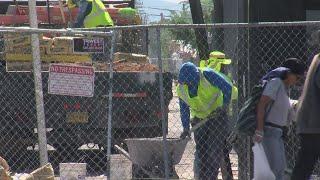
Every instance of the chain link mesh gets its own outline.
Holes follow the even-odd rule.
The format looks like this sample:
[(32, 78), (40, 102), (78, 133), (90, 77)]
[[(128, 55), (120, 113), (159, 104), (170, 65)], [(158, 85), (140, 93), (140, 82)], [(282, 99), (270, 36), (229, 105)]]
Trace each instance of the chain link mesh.
[[(56, 176), (60, 176), (66, 172), (81, 174), (81, 167), (78, 163), (86, 163), (86, 176), (104, 178), (109, 174), (114, 179), (164, 178), (166, 174), (172, 179), (196, 179), (197, 175), (222, 179), (252, 179), (253, 172), (251, 147), (252, 142), (250, 137), (239, 137), (231, 144), (228, 139), (233, 129), (239, 109), (248, 96), (251, 89), (265, 73), (281, 65), (288, 56), (303, 59), (307, 67), (319, 49), (317, 32), (320, 24), (276, 24), (203, 26), (207, 33), (208, 53), (214, 50), (223, 51), (233, 62), (226, 69), (239, 91), (238, 99), (227, 109), (220, 111), (186, 141), (178, 140), (183, 130), (181, 122), (179, 99), (176, 91), (179, 69), (182, 64), (189, 61), (199, 64), (199, 57), (196, 50), (196, 41), (193, 29), (202, 28), (194, 25), (182, 26), (157, 26), (113, 28), (115, 43), (111, 37), (104, 37), (105, 53), (89, 53), (75, 54), (73, 48), (74, 38), (102, 38), (84, 33), (64, 35), (60, 33), (39, 33), (42, 74), (47, 142), (49, 161), (52, 165)], [(0, 92), (1, 142), (0, 155), (7, 160), (13, 173), (28, 173), (40, 166), (37, 129), (36, 104), (32, 63), (30, 33), (17, 32), (13, 31), (0, 34), (1, 64)], [(49, 74), (49, 66), (54, 63), (66, 63), (73, 66), (94, 66), (94, 97), (88, 97), (48, 94)], [(288, 175), (294, 165), (296, 154), (299, 147), (299, 139), (295, 133), (295, 122), (289, 128), (285, 141)], [(297, 99), (301, 92), (303, 81), (290, 90), (290, 98)], [(111, 138), (111, 157), (107, 157), (108, 138)], [(319, 164), (313, 173), (320, 176)], [(110, 62), (112, 62), (113, 77), (110, 78)], [(108, 134), (108, 123), (111, 119), (111, 134)], [(202, 153), (195, 154), (196, 149)], [(156, 40), (159, 34), (160, 42)], [(68, 165), (75, 168), (68, 169)], [(60, 163), (70, 163), (65, 165)]]

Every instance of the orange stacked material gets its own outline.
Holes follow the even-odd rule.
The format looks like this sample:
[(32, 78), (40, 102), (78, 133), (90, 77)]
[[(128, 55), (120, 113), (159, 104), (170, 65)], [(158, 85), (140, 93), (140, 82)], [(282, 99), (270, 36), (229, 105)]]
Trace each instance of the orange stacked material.
[[(118, 72), (155, 72), (159, 71), (159, 68), (155, 65), (147, 63), (140, 63), (142, 64), (137, 63), (120, 61), (116, 61), (113, 65), (113, 71)], [(109, 64), (104, 62), (94, 62), (93, 65), (95, 71), (109, 71)]]
[(118, 52), (114, 53), (114, 61), (124, 61), (128, 62), (143, 63), (148, 63), (149, 61), (149, 60), (148, 56), (141, 54), (129, 53)]
[[(89, 54), (73, 54), (73, 37), (59, 37), (51, 38), (40, 36), (40, 47), (41, 61), (52, 62), (67, 62), (71, 63), (78, 62), (91, 62), (91, 58)], [(30, 62), (25, 64), (24, 66), (28, 64), (32, 61), (32, 49), (30, 35), (15, 36), (15, 34), (7, 34), (4, 36), (5, 44), (5, 60), (8, 62), (19, 62), (18, 64), (24, 62)], [(17, 63), (13, 63), (14, 66), (16, 67)]]
[[(17, 34), (5, 34), (4, 37), (5, 48), (5, 52), (11, 54), (19, 53), (24, 54), (30, 54), (32, 53), (31, 40), (31, 36), (29, 35), (21, 35), (17, 36)], [(49, 47), (50, 41), (46, 38), (41, 35), (39, 36), (40, 44), (40, 52), (41, 54), (45, 54), (48, 47)]]
[(156, 65), (150, 64), (142, 64), (126, 62), (122, 62), (124, 63), (118, 63), (114, 64), (114, 68), (113, 66), (114, 71), (123, 72), (155, 72), (159, 71), (158, 67)]
[[(19, 5), (19, 6), (14, 5), (10, 5), (8, 8), (7, 14), (5, 15), (1, 15), (0, 18), (0, 24), (3, 25), (10, 25), (28, 23), (29, 20), (28, 15), (29, 14), (28, 10), (28, 6)], [(122, 17), (119, 15), (119, 11), (121, 8), (125, 8), (127, 4), (123, 4), (116, 6), (116, 5), (106, 8), (106, 10), (110, 15), (112, 19), (115, 23), (117, 25), (123, 25), (140, 24), (141, 18), (137, 15), (133, 20), (131, 19), (126, 18)], [(64, 24), (59, 6), (50, 6), (50, 23), (53, 24), (62, 25)], [(38, 20), (39, 23), (49, 23), (48, 15), (48, 11), (46, 6), (37, 6), (36, 8)], [(78, 13), (78, 8), (71, 9), (71, 10), (64, 6), (63, 10), (64, 16), (65, 16), (67, 21), (74, 21)]]
[(73, 54), (73, 37), (54, 37), (52, 41), (52, 45), (48, 50), (48, 54)]
[[(155, 65), (149, 63), (149, 57), (145, 55), (141, 54), (127, 53), (118, 52), (114, 54), (113, 70), (119, 72), (152, 72), (159, 71), (158, 67)], [(108, 71), (109, 69), (109, 64), (103, 63), (97, 63), (95, 66), (97, 70)]]

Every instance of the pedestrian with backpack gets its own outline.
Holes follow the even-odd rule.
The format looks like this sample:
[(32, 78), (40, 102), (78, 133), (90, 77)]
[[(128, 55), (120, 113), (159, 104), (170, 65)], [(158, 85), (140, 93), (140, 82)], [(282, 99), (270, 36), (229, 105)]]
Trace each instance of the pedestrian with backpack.
[(284, 171), (286, 167), (285, 149), (284, 148), (283, 136), (284, 130), (288, 124), (289, 115), (291, 108), (290, 100), (288, 92), (290, 86), (294, 85), (298, 82), (299, 78), (304, 75), (304, 66), (302, 62), (298, 59), (292, 58), (289, 64), (287, 64), (282, 74), (278, 77), (272, 78), (274, 77), (264, 79), (266, 84), (263, 91), (256, 108), (256, 118), (257, 122), (256, 129), (254, 133), (254, 141), (258, 143), (262, 143), (268, 161), (271, 169), (275, 176), (277, 180), (284, 180)]

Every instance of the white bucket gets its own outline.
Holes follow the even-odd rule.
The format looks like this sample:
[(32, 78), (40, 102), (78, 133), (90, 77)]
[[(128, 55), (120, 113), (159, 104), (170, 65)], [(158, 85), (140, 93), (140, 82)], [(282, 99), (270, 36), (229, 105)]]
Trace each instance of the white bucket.
[(86, 163), (61, 163), (59, 164), (60, 180), (85, 180), (86, 174), (87, 172), (86, 167)]

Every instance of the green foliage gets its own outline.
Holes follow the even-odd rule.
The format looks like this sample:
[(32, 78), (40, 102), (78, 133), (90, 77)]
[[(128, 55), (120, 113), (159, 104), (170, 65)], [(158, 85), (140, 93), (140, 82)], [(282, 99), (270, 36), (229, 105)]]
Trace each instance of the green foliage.
[[(172, 28), (168, 29), (161, 29), (161, 38), (162, 56), (165, 57), (169, 57), (170, 55), (169, 48), (169, 43), (173, 40), (177, 40), (181, 41), (185, 45), (186, 45), (190, 44), (192, 48), (197, 49), (195, 34), (193, 29), (187, 28)], [(192, 18), (190, 8), (188, 3), (184, 3), (181, 11), (171, 11), (170, 14), (171, 18), (162, 20), (157, 23), (170, 24), (192, 24)], [(204, 16), (204, 19), (205, 23), (211, 23), (212, 21), (213, 0), (201, 0), (202, 8)], [(150, 44), (153, 48), (154, 47), (153, 42), (151, 39)]]
[[(178, 40), (182, 41), (185, 45), (190, 44), (193, 48), (197, 48), (196, 43), (195, 37), (194, 30), (185, 28), (183, 29), (169, 29), (171, 36), (174, 40)], [(192, 24), (192, 18), (190, 8), (188, 2), (183, 5), (182, 11), (178, 12), (171, 12), (171, 18), (165, 22), (163, 23), (176, 24)], [(212, 23), (212, 22), (213, 0), (201, 0), (202, 9), (205, 23)]]
[[(177, 28), (178, 29), (169, 29), (169, 30), (174, 38), (174, 40), (178, 40), (182, 41), (185, 45), (189, 44), (194, 48), (196, 47), (196, 43), (195, 39), (194, 30), (186, 28), (181, 29)], [(179, 13), (172, 13), (172, 17), (169, 21), (168, 23), (173, 24), (192, 24), (192, 21), (190, 11), (182, 11)]]
[(213, 9), (214, 11), (213, 5), (213, 1), (215, 0), (201, 0), (202, 9), (205, 23), (208, 24), (212, 23), (213, 15)]

